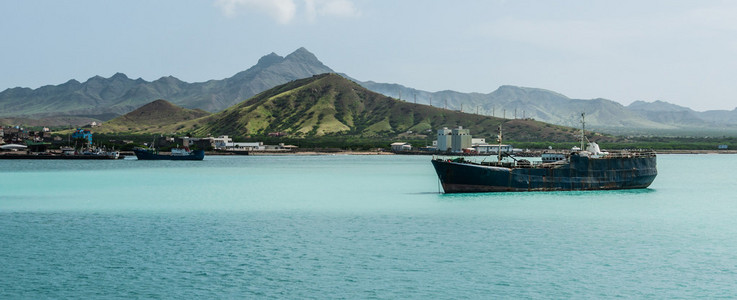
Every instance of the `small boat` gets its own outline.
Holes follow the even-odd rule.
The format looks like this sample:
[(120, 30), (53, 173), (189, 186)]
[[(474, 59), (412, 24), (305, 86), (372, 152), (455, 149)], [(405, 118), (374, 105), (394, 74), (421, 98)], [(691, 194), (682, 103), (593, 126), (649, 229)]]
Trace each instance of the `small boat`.
[(167, 154), (161, 154), (157, 149), (145, 148), (134, 148), (133, 151), (138, 159), (139, 160), (203, 160), (205, 155), (203, 150), (191, 150), (187, 148), (175, 148), (171, 149), (171, 153)]
[[(82, 151), (81, 155), (91, 157), (106, 157), (109, 159), (119, 159), (121, 154), (117, 151), (109, 151), (99, 148), (95, 148), (93, 149), (86, 149)], [(68, 154), (68, 150), (66, 150), (62, 153)]]

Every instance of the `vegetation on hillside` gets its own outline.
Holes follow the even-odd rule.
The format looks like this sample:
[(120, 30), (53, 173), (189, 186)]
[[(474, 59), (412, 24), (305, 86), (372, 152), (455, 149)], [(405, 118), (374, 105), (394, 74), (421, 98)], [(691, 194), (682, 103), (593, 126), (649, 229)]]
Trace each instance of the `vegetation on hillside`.
[[(104, 123), (103, 125), (95, 129), (96, 132), (103, 133), (128, 132), (129, 133), (175, 133), (180, 131), (179, 129), (186, 127), (196, 119), (211, 115), (208, 112), (197, 109), (193, 110), (179, 107), (165, 100), (156, 100), (137, 109), (129, 113)], [(194, 124), (189, 126), (194, 128)]]
[(500, 123), (504, 128), (504, 133), (522, 140), (533, 140), (568, 141), (575, 138), (577, 131), (572, 128), (548, 124), (532, 120), (512, 120), (459, 112), (423, 105), (404, 102), (372, 92), (349, 80), (335, 74), (322, 74), (288, 83), (264, 92), (224, 111), (201, 120), (200, 128), (182, 128), (199, 135), (264, 136), (273, 133), (285, 134), (291, 138), (312, 138), (328, 136), (333, 137), (389, 138), (422, 139), (436, 134), (437, 130), (444, 127), (453, 128), (460, 126), (469, 129), (474, 136), (487, 137), (495, 137)]
[[(445, 127), (452, 128), (459, 126), (470, 129), (472, 136), (484, 138), (490, 143), (495, 143), (499, 125), (503, 125), (504, 141), (520, 148), (542, 149), (550, 147), (563, 150), (579, 144), (580, 129), (544, 123), (529, 119), (505, 119), (466, 113), (401, 101), (372, 92), (349, 80), (335, 74), (322, 74), (278, 86), (216, 114), (210, 114), (201, 110), (185, 109), (163, 100), (154, 101), (132, 112), (105, 123), (93, 131), (114, 136), (127, 135), (147, 138), (156, 135), (205, 137), (209, 136), (228, 135), (239, 141), (262, 141), (268, 144), (286, 143), (303, 148), (333, 148), (363, 150), (388, 147), (390, 143), (398, 141), (409, 142), (416, 147), (431, 145), (438, 129)], [(639, 138), (605, 135), (587, 131), (587, 137), (608, 149), (627, 148), (682, 149), (716, 149), (717, 144), (726, 144), (732, 149), (737, 148), (734, 141), (727, 137), (716, 139), (678, 138)]]

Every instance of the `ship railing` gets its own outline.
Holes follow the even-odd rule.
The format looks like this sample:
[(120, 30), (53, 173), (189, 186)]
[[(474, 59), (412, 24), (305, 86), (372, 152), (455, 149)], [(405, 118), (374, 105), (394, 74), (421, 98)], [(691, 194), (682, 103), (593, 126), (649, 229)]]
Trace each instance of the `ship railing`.
[(656, 152), (651, 149), (626, 149), (624, 150), (610, 151), (607, 156), (613, 158), (639, 158), (652, 157), (656, 156)]

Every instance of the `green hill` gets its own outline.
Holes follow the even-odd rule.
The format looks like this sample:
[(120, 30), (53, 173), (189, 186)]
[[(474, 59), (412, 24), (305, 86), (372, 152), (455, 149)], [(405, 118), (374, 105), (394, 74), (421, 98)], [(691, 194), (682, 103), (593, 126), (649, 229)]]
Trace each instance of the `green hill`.
[(492, 138), (496, 136), (498, 125), (503, 122), (505, 136), (520, 141), (559, 141), (563, 142), (576, 141), (577, 129), (543, 123), (538, 121), (517, 119), (505, 119), (447, 110), (430, 106), (405, 102), (369, 91), (356, 83), (336, 74), (322, 74), (307, 78), (293, 81), (266, 91), (250, 99), (211, 116), (179, 126), (183, 130), (191, 130), (198, 135), (229, 135), (233, 136), (264, 135), (274, 132), (281, 132), (293, 137), (348, 136), (393, 138), (401, 135), (414, 134), (434, 136), (437, 130), (443, 127), (463, 126), (471, 130), (473, 136)]
[(118, 133), (122, 132), (141, 133), (169, 133), (177, 131), (177, 126), (185, 126), (190, 123), (194, 124), (196, 119), (211, 115), (210, 113), (199, 109), (186, 109), (175, 105), (165, 100), (160, 99), (147, 104), (131, 112), (104, 123), (100, 127), (95, 128), (95, 132), (104, 133)]

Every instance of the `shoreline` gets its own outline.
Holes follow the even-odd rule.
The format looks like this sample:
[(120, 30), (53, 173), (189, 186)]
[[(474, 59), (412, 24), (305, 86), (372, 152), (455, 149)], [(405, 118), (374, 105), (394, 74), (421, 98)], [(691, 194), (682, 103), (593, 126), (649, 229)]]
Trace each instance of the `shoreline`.
[[(344, 151), (337, 151), (332, 150), (328, 151), (297, 151), (293, 152), (277, 151), (252, 151), (247, 154), (254, 156), (275, 155), (293, 155), (297, 156), (330, 155), (447, 155), (440, 153), (432, 153), (410, 152), (406, 153), (385, 151), (352, 151), (348, 150)], [(656, 154), (737, 154), (737, 150), (655, 150)], [(206, 155), (221, 156), (240, 155), (238, 154), (219, 152), (214, 151), (212, 152), (206, 152)], [(450, 154), (450, 156), (456, 155), (459, 156), (469, 156), (458, 153), (459, 154)], [(533, 152), (541, 152), (544, 150), (533, 150)], [(487, 156), (485, 155), (475, 154), (475, 156)]]
[(656, 150), (654, 151), (658, 154), (737, 154), (737, 150)]
[[(417, 152), (403, 153), (398, 153), (387, 151), (349, 151), (351, 150), (341, 151), (330, 150), (328, 151), (296, 151), (292, 152), (280, 151), (252, 151), (245, 155), (241, 154), (215, 151), (206, 151), (205, 156), (314, 156), (337, 155), (425, 155), (429, 156), (436, 155), (459, 156), (470, 156), (461, 154), (421, 153)], [(737, 150), (656, 150), (656, 154), (705, 154), (710, 155), (733, 154), (737, 154)], [(135, 157), (134, 152), (125, 151), (121, 151), (120, 154), (125, 157)], [(0, 153), (1, 158), (18, 155), (16, 154)], [(488, 156), (476, 154), (474, 156)]]

